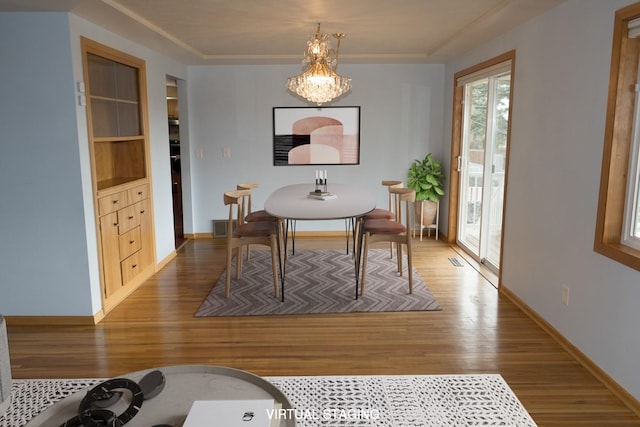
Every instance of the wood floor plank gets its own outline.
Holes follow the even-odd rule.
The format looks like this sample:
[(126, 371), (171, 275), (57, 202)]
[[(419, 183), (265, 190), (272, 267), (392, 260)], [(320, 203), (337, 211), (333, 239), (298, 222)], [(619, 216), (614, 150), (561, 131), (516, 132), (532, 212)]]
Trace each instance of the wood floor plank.
[[(414, 244), (414, 264), (443, 308), (437, 312), (377, 313), (219, 318), (194, 318), (194, 313), (224, 270), (224, 251), (223, 240), (193, 240), (179, 250), (177, 257), (110, 313), (96, 326), (9, 326), (8, 331), (13, 377), (18, 378), (55, 378), (110, 377), (137, 370), (176, 364), (215, 364), (247, 370), (259, 375), (460, 374), (496, 373), (502, 374), (539, 426), (640, 426), (640, 420), (557, 343), (466, 262), (456, 251), (443, 242), (426, 239)], [(298, 238), (296, 248), (343, 248), (343, 238)], [(448, 260), (457, 257), (465, 266), (457, 268)]]

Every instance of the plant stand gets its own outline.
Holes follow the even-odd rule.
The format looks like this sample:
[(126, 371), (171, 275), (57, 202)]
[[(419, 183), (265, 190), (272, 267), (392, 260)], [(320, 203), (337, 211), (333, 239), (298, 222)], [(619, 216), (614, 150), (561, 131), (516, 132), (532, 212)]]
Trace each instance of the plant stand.
[[(428, 236), (431, 237), (431, 230), (435, 230), (435, 240), (438, 240), (439, 234), (439, 202), (433, 202), (424, 200), (426, 201), (415, 202), (414, 218), (413, 237), (415, 237), (416, 230), (419, 230), (420, 241), (422, 241), (423, 234), (423, 230), (428, 230)], [(429, 214), (428, 211), (429, 209), (426, 205), (431, 204), (435, 205), (433, 209), (436, 212)]]

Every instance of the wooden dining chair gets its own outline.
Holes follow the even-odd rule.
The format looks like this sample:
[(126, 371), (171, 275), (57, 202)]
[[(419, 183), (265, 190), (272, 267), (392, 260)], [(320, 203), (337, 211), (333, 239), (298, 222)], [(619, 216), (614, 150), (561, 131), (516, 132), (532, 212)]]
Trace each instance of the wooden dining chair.
[[(244, 201), (243, 205), (245, 222), (262, 222), (266, 221), (277, 222), (278, 218), (274, 217), (263, 209), (261, 210), (252, 210), (252, 190), (259, 187), (259, 183), (254, 181), (250, 182), (243, 182), (236, 185), (237, 190), (249, 190), (248, 195), (244, 197)], [(247, 259), (250, 259), (250, 246), (247, 244)]]
[[(354, 229), (354, 242), (359, 242), (359, 236), (358, 236), (362, 222), (369, 220), (377, 219), (398, 220), (397, 216), (398, 208), (398, 198), (396, 194), (390, 191), (393, 188), (400, 188), (404, 187), (404, 183), (402, 181), (394, 180), (383, 180), (382, 185), (387, 188), (388, 196), (388, 209), (376, 208), (370, 212), (359, 218), (356, 221)], [(393, 258), (393, 243), (390, 243), (390, 257)], [(354, 254), (359, 250), (354, 243)]]
[[(245, 221), (248, 222), (273, 221), (277, 221), (277, 218), (270, 214), (264, 209), (260, 210), (252, 210), (252, 191), (250, 191), (248, 196), (246, 196), (246, 202)], [(245, 182), (237, 184), (237, 190), (252, 190), (259, 187), (259, 182)]]
[[(380, 242), (390, 242), (396, 244), (396, 250), (397, 266), (399, 274), (403, 275), (402, 264), (402, 249), (404, 245), (407, 249), (407, 254), (409, 293), (412, 293), (413, 288), (412, 265), (411, 234), (411, 220), (410, 209), (411, 203), (415, 201), (415, 191), (409, 188), (397, 187), (393, 187), (388, 190), (398, 197), (397, 212), (397, 219), (371, 219), (363, 222), (361, 226), (360, 242), (361, 254), (356, 262), (358, 267), (360, 258), (362, 259), (362, 269), (360, 283), (360, 295), (364, 294), (366, 274), (368, 252), (370, 245)], [(402, 218), (404, 209), (404, 224)], [(356, 274), (358, 274), (358, 268), (356, 269)], [(357, 297), (358, 291), (356, 288), (356, 295)], [(356, 280), (356, 287), (358, 284)]]
[[(275, 296), (279, 298), (279, 285), (277, 268), (280, 262), (279, 234), (277, 228), (277, 222), (271, 221), (264, 221), (246, 222), (246, 218), (244, 206), (251, 189), (231, 191), (224, 193), (224, 204), (229, 206), (228, 227), (227, 240), (225, 295), (227, 299), (230, 294), (231, 264), (234, 253), (236, 254), (236, 280), (241, 277), (243, 259), (242, 248), (249, 245), (256, 244), (269, 246), (271, 250), (273, 279)], [(234, 229), (234, 220), (236, 224)]]

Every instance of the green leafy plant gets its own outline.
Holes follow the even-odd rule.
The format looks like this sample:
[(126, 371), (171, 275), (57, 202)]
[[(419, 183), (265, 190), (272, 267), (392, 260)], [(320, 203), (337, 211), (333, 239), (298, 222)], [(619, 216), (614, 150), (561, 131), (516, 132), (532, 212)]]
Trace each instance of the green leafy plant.
[(427, 200), (437, 202), (440, 196), (445, 194), (442, 187), (445, 177), (442, 171), (440, 162), (435, 160), (430, 152), (423, 160), (416, 159), (411, 165), (408, 171), (407, 178), (407, 186), (416, 191), (416, 201)]

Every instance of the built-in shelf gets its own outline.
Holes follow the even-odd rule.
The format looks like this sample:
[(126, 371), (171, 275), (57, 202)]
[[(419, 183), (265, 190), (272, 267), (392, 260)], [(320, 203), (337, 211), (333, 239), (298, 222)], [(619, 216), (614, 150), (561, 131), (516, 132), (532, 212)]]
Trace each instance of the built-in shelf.
[(153, 274), (155, 266), (155, 250), (149, 172), (149, 146), (147, 130), (145, 63), (139, 59), (82, 37), (85, 86), (86, 90), (88, 131), (93, 177), (99, 252), (103, 310), (107, 311), (114, 307)]

